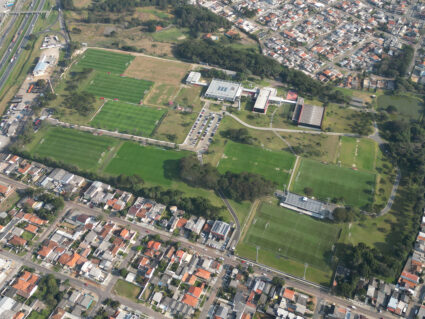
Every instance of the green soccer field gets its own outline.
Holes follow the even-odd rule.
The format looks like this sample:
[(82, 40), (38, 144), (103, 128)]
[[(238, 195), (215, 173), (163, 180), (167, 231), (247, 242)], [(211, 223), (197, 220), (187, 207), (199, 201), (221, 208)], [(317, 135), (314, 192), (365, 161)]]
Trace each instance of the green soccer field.
[(89, 133), (58, 127), (52, 127), (44, 131), (37, 134), (42, 134), (39, 141), (28, 150), (34, 155), (45, 158), (50, 158), (63, 163), (79, 167), (80, 169), (95, 170), (107, 155), (113, 146), (117, 145), (118, 141), (112, 138), (103, 136), (95, 136)]
[(116, 175), (122, 174), (129, 175), (137, 174), (143, 178), (146, 182), (157, 185), (171, 185), (172, 179), (166, 174), (175, 175), (178, 168), (178, 160), (183, 157), (188, 156), (189, 152), (181, 151), (167, 150), (151, 146), (142, 146), (133, 142), (124, 142), (120, 149), (106, 168), (105, 172), (109, 174)]
[[(333, 245), (337, 242), (341, 229), (339, 225), (322, 222), (310, 217), (289, 210), (274, 204), (263, 202), (258, 209), (248, 231), (241, 244), (237, 249), (238, 253), (252, 259), (256, 259), (256, 251), (258, 246), (259, 262), (269, 265), (281, 264), (283, 266), (279, 269), (290, 272), (298, 276), (302, 276), (304, 269), (304, 264), (308, 263), (312, 276), (317, 276), (315, 281), (327, 281), (327, 278), (331, 272), (331, 260), (333, 253)], [(289, 268), (285, 268), (288, 259), (292, 262), (287, 264)], [(250, 251), (255, 253), (254, 257), (250, 253)], [(311, 268), (315, 268), (314, 272)]]
[(282, 151), (272, 151), (263, 149), (259, 147), (243, 144), (233, 142), (228, 140), (224, 150), (224, 155), (220, 160), (218, 170), (222, 173), (229, 171), (236, 173), (245, 172), (256, 173), (261, 175), (270, 180), (276, 182), (280, 187), (284, 184), (288, 185), (288, 183), (290, 176), (290, 172), (294, 165), (295, 157), (290, 153)]
[(93, 127), (114, 131), (116, 130), (120, 132), (143, 136), (150, 136), (153, 131), (162, 117), (166, 113), (166, 109), (159, 109), (143, 106), (139, 106), (117, 101), (108, 101), (102, 108), (101, 110), (90, 123)]
[(91, 49), (87, 49), (80, 60), (74, 67), (74, 70), (81, 70), (85, 68), (88, 68), (107, 73), (108, 72), (115, 74), (122, 74), (126, 69), (134, 58), (134, 56), (103, 50)]
[(345, 167), (339, 167), (335, 165), (327, 165), (313, 160), (303, 159), (302, 160), (291, 187), (293, 192), (300, 194), (305, 194), (304, 190), (307, 186), (313, 190), (313, 195), (319, 199), (324, 201), (335, 198), (343, 198), (345, 204), (355, 206), (360, 208), (373, 203), (373, 196), (375, 189), (375, 174), (369, 172), (357, 170)]
[(85, 90), (97, 96), (112, 99), (116, 99), (132, 103), (139, 104), (140, 102), (153, 84), (153, 82), (115, 75), (97, 72), (93, 80), (89, 84)]
[(348, 137), (343, 136), (340, 141), (342, 146), (339, 149), (339, 160), (344, 166), (372, 171), (374, 170), (375, 159), (376, 155), (376, 145), (372, 140), (363, 138), (364, 139), (359, 139)]

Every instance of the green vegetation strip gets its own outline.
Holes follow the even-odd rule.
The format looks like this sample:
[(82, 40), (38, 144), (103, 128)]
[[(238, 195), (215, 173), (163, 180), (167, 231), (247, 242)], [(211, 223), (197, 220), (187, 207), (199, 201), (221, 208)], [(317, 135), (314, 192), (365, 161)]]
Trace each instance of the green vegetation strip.
[(295, 156), (290, 153), (282, 151), (271, 151), (255, 146), (237, 143), (233, 142), (229, 140), (225, 146), (224, 155), (219, 164), (218, 168), (221, 173), (225, 173), (227, 170), (235, 173), (248, 172), (259, 174), (270, 180), (275, 182), (280, 185), (284, 184), (288, 184), (290, 176), (289, 171), (293, 168), (295, 161)]
[(159, 121), (166, 112), (164, 109), (158, 109), (130, 104), (121, 102), (115, 102), (109, 101), (104, 105), (100, 111), (91, 122), (91, 126), (114, 131), (117, 130), (121, 132), (137, 135), (150, 136)]
[(375, 174), (368, 172), (356, 170), (344, 167), (339, 167), (335, 165), (327, 165), (313, 160), (303, 159), (301, 163), (292, 187), (293, 192), (301, 194), (305, 194), (305, 188), (311, 188), (313, 192), (314, 196), (322, 200), (335, 199), (343, 199), (346, 204), (370, 209), (368, 206), (373, 203), (373, 196), (375, 184)]
[(139, 104), (147, 92), (153, 84), (153, 82), (131, 78), (108, 74), (103, 74), (96, 72), (94, 79), (90, 83), (86, 90), (87, 91), (97, 96), (102, 97), (126, 101), (132, 103)]

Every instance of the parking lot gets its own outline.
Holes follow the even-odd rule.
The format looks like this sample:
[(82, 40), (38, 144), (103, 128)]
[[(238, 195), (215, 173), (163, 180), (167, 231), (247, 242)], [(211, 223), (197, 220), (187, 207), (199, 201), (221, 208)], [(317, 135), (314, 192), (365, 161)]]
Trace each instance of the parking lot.
[(193, 147), (193, 149), (202, 153), (207, 150), (215, 134), (222, 119), (222, 115), (208, 110), (207, 106), (205, 106), (200, 112), (193, 125), (184, 143), (185, 144)]

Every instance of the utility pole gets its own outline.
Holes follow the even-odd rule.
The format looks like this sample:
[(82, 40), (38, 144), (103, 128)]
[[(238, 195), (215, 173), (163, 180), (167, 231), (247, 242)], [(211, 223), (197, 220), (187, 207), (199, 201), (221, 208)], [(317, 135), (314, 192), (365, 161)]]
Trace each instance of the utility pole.
[(303, 279), (305, 280), (306, 278), (306, 272), (308, 267), (308, 263), (305, 263), (305, 266)]

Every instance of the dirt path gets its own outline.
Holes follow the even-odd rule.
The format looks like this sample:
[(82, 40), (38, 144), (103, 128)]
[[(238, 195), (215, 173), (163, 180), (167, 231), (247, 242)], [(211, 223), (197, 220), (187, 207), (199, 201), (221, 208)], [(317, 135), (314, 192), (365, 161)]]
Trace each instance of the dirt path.
[(261, 201), (258, 198), (253, 204), (250, 212), (247, 219), (246, 219), (245, 223), (242, 228), (241, 232), (241, 236), (239, 242), (241, 242), (243, 241), (252, 222), (256, 213), (258, 208)]

